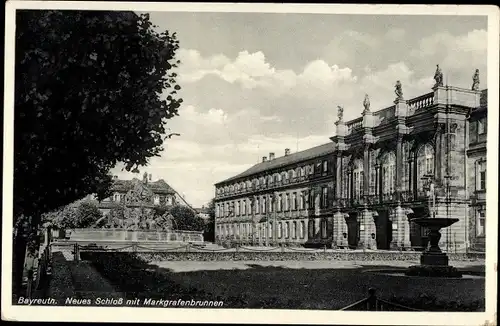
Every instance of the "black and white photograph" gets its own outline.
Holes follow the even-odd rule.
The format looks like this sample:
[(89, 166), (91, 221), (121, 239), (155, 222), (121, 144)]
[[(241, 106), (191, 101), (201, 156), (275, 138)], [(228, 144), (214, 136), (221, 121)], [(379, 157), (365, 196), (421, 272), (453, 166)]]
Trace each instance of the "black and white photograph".
[(490, 6), (177, 3), (11, 1), (6, 4), (2, 260), (2, 320), (49, 321), (350, 324), (425, 325), (496, 325), (498, 215), (499, 7)]

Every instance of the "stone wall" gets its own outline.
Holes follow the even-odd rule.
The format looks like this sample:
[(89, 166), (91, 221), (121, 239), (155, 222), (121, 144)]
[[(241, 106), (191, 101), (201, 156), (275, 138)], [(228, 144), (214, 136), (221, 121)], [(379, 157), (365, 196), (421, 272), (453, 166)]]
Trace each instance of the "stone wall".
[[(141, 259), (148, 261), (240, 261), (306, 261), (327, 260), (350, 261), (399, 261), (418, 262), (421, 254), (416, 252), (348, 252), (295, 252), (239, 252), (234, 251), (230, 252), (160, 252), (156, 253), (146, 252), (137, 253)], [(464, 254), (448, 254), (450, 261), (452, 266), (454, 261), (484, 260), (484, 254)]]
[(83, 240), (106, 241), (163, 241), (167, 242), (172, 241), (176, 241), (203, 242), (203, 232), (174, 230), (174, 231), (139, 230), (110, 229), (72, 229), (70, 236), (70, 240)]

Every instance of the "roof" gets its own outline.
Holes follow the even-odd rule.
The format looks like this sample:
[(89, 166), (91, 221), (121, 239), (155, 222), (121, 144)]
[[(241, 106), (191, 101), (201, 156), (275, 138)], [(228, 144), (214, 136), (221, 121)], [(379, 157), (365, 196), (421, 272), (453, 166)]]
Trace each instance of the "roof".
[[(169, 194), (175, 194), (175, 192), (163, 179), (158, 180), (153, 182), (142, 183), (149, 189), (154, 193)], [(115, 179), (112, 188), (113, 191), (126, 192), (134, 188), (135, 183), (143, 182), (136, 178), (131, 179), (133, 180), (125, 180)]]
[(261, 173), (267, 171), (280, 168), (296, 163), (323, 156), (335, 152), (334, 142), (330, 142), (325, 144), (318, 146), (302, 151), (291, 154), (256, 164), (245, 171), (237, 175), (219, 182), (215, 184), (217, 185), (236, 180), (242, 178)]

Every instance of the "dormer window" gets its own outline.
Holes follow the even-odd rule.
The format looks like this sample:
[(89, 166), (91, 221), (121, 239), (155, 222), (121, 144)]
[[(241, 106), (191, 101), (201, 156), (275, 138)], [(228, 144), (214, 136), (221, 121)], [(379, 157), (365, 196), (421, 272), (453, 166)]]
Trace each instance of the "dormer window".
[(160, 199), (159, 195), (155, 195), (154, 198), (154, 205), (159, 205), (160, 203)]
[(113, 197), (113, 201), (118, 202), (120, 202), (121, 196), (119, 193), (115, 193)]

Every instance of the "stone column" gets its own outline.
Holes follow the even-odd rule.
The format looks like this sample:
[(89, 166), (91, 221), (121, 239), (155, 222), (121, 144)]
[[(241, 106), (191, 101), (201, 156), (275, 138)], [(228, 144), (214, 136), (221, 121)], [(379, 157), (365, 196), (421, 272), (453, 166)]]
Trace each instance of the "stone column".
[(342, 193), (343, 177), (344, 177), (342, 172), (343, 168), (342, 163), (342, 152), (338, 152), (337, 154), (336, 165), (336, 198), (337, 200), (342, 198)]
[[(377, 249), (376, 240), (376, 227), (373, 216), (373, 212), (371, 211), (365, 206), (365, 207), (357, 218), (361, 218), (360, 228), (361, 226), (360, 235), (360, 239), (358, 247), (366, 249)], [(373, 233), (374, 237), (371, 237)]]
[(363, 197), (366, 201), (366, 199), (369, 194), (369, 190), (370, 174), (369, 176), (370, 170), (370, 164), (369, 157), (370, 159), (369, 152), (370, 144), (365, 144), (364, 146), (363, 167), (363, 187), (362, 191), (363, 193)]
[(403, 136), (399, 134), (397, 135), (396, 154), (396, 191), (398, 200), (400, 200), (401, 190), (402, 192), (402, 187), (403, 165), (403, 145), (402, 147)]
[[(333, 229), (334, 235), (334, 245), (336, 245), (339, 249), (340, 247), (347, 248), (348, 246), (348, 235), (347, 237), (348, 229), (347, 224), (345, 218), (345, 214), (341, 212), (338, 210), (334, 215), (334, 225)], [(344, 238), (344, 234), (345, 232), (345, 236)]]
[(392, 218), (392, 222), (397, 228), (392, 227), (392, 236), (391, 249), (410, 249), (411, 246), (410, 241), (410, 226), (409, 221), (407, 216), (408, 212), (403, 208), (399, 205), (391, 212)]

